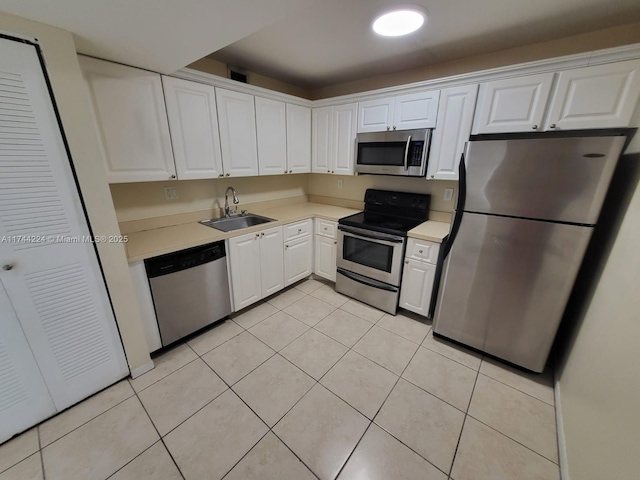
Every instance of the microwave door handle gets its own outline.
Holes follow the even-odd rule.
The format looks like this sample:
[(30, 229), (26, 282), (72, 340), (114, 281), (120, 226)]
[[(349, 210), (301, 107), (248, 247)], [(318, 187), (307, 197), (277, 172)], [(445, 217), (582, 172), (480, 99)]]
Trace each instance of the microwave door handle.
[(405, 149), (404, 162), (404, 167), (405, 171), (408, 170), (408, 156), (409, 152), (410, 144), (412, 137), (410, 134), (409, 137), (408, 137)]

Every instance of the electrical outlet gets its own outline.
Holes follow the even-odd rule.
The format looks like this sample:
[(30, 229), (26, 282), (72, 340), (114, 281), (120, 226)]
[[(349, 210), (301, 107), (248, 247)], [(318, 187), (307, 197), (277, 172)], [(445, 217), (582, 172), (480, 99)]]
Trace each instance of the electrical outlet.
[(178, 194), (177, 187), (164, 187), (164, 192), (166, 201), (167, 200), (174, 200), (179, 198)]
[(340, 179), (338, 180), (337, 181), (337, 187), (338, 189), (342, 189), (343, 187), (343, 182), (345, 182), (341, 179)]
[(444, 200), (447, 201), (452, 201), (454, 190), (455, 189), (450, 188), (446, 188), (444, 194)]

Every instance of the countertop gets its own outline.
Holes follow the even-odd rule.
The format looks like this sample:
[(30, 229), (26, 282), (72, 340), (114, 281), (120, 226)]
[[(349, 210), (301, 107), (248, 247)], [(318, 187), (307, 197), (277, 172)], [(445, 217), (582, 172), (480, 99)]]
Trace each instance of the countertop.
[[(265, 208), (252, 208), (250, 213), (255, 213), (277, 220), (272, 222), (229, 232), (223, 232), (194, 222), (130, 233), (126, 246), (128, 261), (134, 262), (184, 249), (222, 240), (244, 234), (251, 233), (280, 225), (315, 217), (337, 222), (341, 218), (358, 212), (359, 210), (324, 204), (306, 202), (284, 206)], [(409, 237), (436, 242), (440, 243), (449, 232), (449, 223), (434, 221), (427, 221), (407, 233)]]

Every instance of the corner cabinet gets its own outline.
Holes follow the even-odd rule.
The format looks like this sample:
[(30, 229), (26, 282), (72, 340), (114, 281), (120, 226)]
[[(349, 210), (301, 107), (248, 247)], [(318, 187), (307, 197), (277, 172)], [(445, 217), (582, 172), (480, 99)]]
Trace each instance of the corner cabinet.
[(256, 122), (254, 100), (254, 96), (247, 94), (219, 88), (215, 87), (222, 157), (225, 168), (225, 176), (239, 177), (244, 176), (255, 176), (259, 175), (258, 163)]
[(458, 168), (465, 144), (469, 139), (475, 108), (478, 89), (478, 85), (469, 85), (460, 87), (455, 87), (442, 90), (440, 94), (437, 123), (433, 135), (427, 170), (427, 178), (441, 180), (458, 180)]
[(405, 130), (425, 128), (434, 128), (436, 124), (436, 117), (438, 112), (439, 90), (420, 92), (393, 97), (389, 97), (361, 102), (359, 106), (357, 129), (357, 133), (397, 130)]
[(432, 294), (438, 255), (440, 245), (437, 243), (409, 238), (407, 246), (401, 286), (399, 306), (403, 308), (424, 316), (428, 315)]
[(251, 233), (227, 239), (227, 249), (229, 257), (230, 272), (234, 303), (234, 309), (238, 311), (284, 288), (283, 253), (282, 254), (283, 235), (282, 226), (278, 226), (255, 233)]
[(312, 112), (312, 142), (311, 146), (312, 164), (312, 173), (318, 173), (348, 175), (353, 175), (354, 171), (355, 143), (358, 104), (348, 104), (316, 108)]
[(173, 77), (162, 76), (167, 113), (173, 146), (177, 178), (181, 180), (223, 177), (223, 167), (221, 155), (217, 113), (214, 87)]
[(90, 93), (96, 127), (98, 131), (106, 164), (107, 176), (110, 183), (150, 181), (176, 179), (176, 174), (162, 85), (161, 76), (151, 72), (82, 56), (78, 58)]

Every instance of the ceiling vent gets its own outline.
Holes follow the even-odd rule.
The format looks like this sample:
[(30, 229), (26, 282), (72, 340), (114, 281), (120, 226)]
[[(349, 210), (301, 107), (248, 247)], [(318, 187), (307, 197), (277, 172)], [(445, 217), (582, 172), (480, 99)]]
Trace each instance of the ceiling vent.
[(248, 82), (248, 73), (242, 69), (235, 67), (228, 67), (228, 77), (232, 80), (247, 84)]

